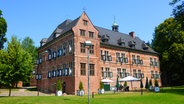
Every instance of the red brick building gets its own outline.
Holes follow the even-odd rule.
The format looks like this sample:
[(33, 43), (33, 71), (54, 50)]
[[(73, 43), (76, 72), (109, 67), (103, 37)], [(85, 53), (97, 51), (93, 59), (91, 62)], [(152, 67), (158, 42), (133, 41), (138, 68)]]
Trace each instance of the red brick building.
[[(160, 74), (159, 61), (158, 54), (144, 43), (144, 42), (135, 36), (134, 32), (130, 32), (129, 34), (125, 34), (118, 31), (119, 26), (114, 22), (111, 30), (100, 27), (94, 26), (85, 12), (83, 12), (81, 16), (72, 21), (73, 20), (66, 20), (58, 26), (54, 31), (49, 38), (45, 38), (41, 40), (41, 45), (38, 51), (39, 57), (38, 61), (38, 65), (36, 73), (41, 76), (41, 80), (38, 80), (38, 87), (40, 91), (50, 93), (55, 92), (56, 88), (56, 84), (58, 80), (63, 80), (63, 92), (71, 94), (75, 94), (79, 88), (79, 82), (82, 81), (83, 83), (85, 93), (87, 93), (87, 89), (88, 81), (87, 76), (88, 72), (87, 49), (84, 45), (84, 41), (88, 40), (92, 42), (92, 46), (89, 48), (90, 58), (90, 84), (91, 92), (97, 92), (99, 88), (101, 79), (109, 79), (113, 81), (105, 86), (115, 86), (117, 77), (118, 75), (120, 79), (129, 75), (139, 78), (142, 76), (144, 85), (147, 77), (151, 79), (157, 78), (160, 83)], [(139, 88), (140, 84), (138, 82), (134, 83), (134, 87)], [(161, 83), (158, 84), (161, 85)]]

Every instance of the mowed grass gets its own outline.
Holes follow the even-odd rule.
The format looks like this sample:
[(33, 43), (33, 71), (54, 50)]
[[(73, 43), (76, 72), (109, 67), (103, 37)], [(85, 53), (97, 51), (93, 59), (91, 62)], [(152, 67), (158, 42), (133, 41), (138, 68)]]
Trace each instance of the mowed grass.
[[(140, 92), (125, 92), (113, 94), (113, 93), (104, 94), (102, 95), (96, 94), (95, 97), (90, 99), (91, 100), (91, 104), (184, 104), (184, 86), (180, 87), (173, 87), (161, 89), (161, 92), (157, 93), (153, 92), (144, 92), (142, 96)], [(87, 104), (88, 98), (87, 96), (79, 97), (81, 96), (60, 96), (62, 97), (54, 96), (35, 96), (27, 97), (29, 96), (26, 96), (22, 97), (0, 97), (0, 104)]]

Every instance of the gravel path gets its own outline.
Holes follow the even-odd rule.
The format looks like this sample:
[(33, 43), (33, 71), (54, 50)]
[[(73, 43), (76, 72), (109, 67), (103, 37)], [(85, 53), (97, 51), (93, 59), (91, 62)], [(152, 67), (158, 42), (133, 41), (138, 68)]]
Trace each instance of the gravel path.
[[(28, 92), (27, 87), (19, 89), (15, 90), (12, 90), (11, 95), (12, 96), (37, 96), (38, 92), (36, 91), (29, 91)], [(4, 90), (6, 89), (0, 89), (0, 96), (8, 96), (9, 94), (9, 90), (8, 89)], [(48, 94), (39, 92), (39, 96), (55, 96), (55, 94)]]

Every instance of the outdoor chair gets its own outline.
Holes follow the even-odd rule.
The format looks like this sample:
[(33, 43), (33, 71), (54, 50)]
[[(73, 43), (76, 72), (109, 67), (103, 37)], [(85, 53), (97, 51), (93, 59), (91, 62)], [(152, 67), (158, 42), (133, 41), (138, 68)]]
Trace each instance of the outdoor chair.
[(129, 91), (129, 86), (124, 86), (124, 91)]

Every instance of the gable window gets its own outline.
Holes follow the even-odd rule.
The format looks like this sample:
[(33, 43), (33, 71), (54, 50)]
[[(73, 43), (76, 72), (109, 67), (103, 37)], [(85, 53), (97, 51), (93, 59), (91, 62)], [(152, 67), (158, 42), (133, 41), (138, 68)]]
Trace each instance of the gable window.
[(83, 23), (86, 27), (88, 25), (88, 21), (87, 20), (83, 20)]
[(90, 64), (90, 75), (93, 76), (94, 76), (94, 64)]
[(89, 52), (90, 54), (94, 54), (94, 45), (91, 45), (89, 48)]
[(94, 37), (94, 32), (90, 32), (89, 30), (89, 37), (92, 38)]
[(86, 75), (86, 63), (80, 63), (80, 65), (81, 75)]
[(81, 28), (80, 32), (80, 36), (85, 36), (85, 30), (82, 30)]
[(85, 48), (84, 43), (80, 43), (80, 49), (81, 53), (85, 53)]

